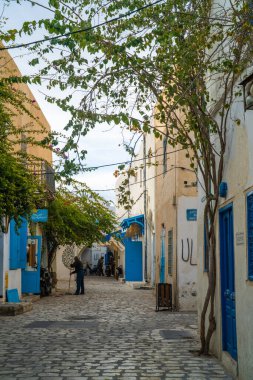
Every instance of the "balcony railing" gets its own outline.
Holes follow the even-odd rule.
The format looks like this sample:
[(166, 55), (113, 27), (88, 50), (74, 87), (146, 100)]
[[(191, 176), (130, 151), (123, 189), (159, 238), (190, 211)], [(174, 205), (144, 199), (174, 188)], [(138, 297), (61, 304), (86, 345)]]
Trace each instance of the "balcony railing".
[(35, 176), (38, 183), (45, 186), (47, 191), (49, 192), (52, 197), (55, 192), (55, 174), (54, 170), (47, 162), (43, 161), (35, 161), (27, 163), (27, 167), (30, 172)]

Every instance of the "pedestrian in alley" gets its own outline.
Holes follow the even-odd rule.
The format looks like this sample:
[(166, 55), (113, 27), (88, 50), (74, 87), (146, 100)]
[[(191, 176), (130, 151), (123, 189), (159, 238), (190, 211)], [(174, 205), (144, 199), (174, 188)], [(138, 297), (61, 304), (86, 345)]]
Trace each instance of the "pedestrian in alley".
[(75, 256), (74, 259), (74, 261), (70, 266), (75, 269), (74, 271), (70, 273), (71, 275), (76, 273), (76, 292), (74, 293), (75, 295), (84, 294), (84, 273), (83, 264), (77, 256)]
[(111, 273), (114, 277), (115, 273), (115, 264), (114, 257), (112, 256), (110, 256), (109, 263), (111, 271)]
[(99, 276), (104, 276), (104, 259), (102, 255), (98, 261), (98, 272)]

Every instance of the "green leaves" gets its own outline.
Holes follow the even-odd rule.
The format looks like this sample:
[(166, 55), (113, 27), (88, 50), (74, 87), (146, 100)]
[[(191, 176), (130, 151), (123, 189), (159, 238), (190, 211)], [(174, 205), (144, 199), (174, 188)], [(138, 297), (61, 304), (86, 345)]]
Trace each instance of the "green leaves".
[(17, 220), (20, 217), (28, 218), (37, 207), (43, 196), (43, 190), (38, 183), (36, 177), (31, 176), (26, 167), (15, 159), (14, 157), (2, 149), (0, 157), (0, 211), (1, 221), (4, 216), (10, 219), (13, 218)]
[(57, 192), (55, 199), (49, 204), (49, 219), (45, 226), (47, 238), (56, 246), (68, 244), (81, 244), (90, 245), (94, 242), (101, 241), (105, 233), (111, 232), (115, 229), (116, 219), (114, 213), (107, 207), (107, 203), (100, 197), (92, 192), (87, 188), (73, 192), (68, 191), (66, 188), (60, 188)]

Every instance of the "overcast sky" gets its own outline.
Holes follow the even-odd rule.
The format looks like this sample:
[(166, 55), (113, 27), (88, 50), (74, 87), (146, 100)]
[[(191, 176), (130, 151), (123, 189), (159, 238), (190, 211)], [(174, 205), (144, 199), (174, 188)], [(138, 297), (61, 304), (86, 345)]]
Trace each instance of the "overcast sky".
[[(127, 154), (122, 146), (122, 132), (118, 126), (112, 128), (99, 126), (90, 132), (88, 134), (82, 142), (80, 148), (88, 151), (86, 163), (87, 166), (97, 166), (116, 162), (120, 162), (129, 159), (129, 155)], [(50, 17), (47, 11), (37, 7), (33, 7), (28, 3), (21, 6), (14, 2), (4, 9), (4, 16), (8, 18), (7, 25), (8, 29), (21, 27), (22, 22), (42, 17)], [(43, 96), (37, 87), (31, 85), (31, 89), (39, 105), (51, 126), (52, 130), (59, 131), (63, 130), (67, 120), (68, 116), (55, 105), (50, 104), (46, 102)], [(81, 174), (77, 177), (84, 182), (94, 190), (114, 188), (116, 180), (113, 173), (117, 166), (100, 169), (94, 172)], [(27, 65), (27, 61), (31, 59), (31, 56), (22, 55), (28, 50), (17, 49), (10, 52), (22, 73), (27, 74), (31, 73), (32, 68)], [(114, 191), (99, 193), (107, 199), (114, 200)], [(34, 38), (41, 37), (41, 33), (34, 36), (29, 36), (22, 38), (22, 42), (34, 41)], [(2, 13), (1, 0), (0, 1), (0, 14)], [(130, 137), (125, 134), (125, 138)]]

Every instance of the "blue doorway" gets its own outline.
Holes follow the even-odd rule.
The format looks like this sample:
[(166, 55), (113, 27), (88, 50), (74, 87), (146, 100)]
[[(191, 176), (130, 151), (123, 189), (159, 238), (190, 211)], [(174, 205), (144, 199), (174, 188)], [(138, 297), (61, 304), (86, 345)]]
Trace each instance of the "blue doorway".
[(166, 233), (165, 228), (162, 228), (161, 236), (160, 237), (161, 241), (160, 254), (160, 283), (165, 283), (165, 241)]
[(125, 280), (128, 281), (142, 281), (143, 279), (142, 257), (142, 242), (140, 241), (133, 241), (130, 239), (124, 239), (125, 251)]
[(42, 236), (27, 236), (27, 250), (26, 267), (22, 271), (22, 293), (29, 293), (40, 294), (40, 279), (41, 257), (41, 246)]
[(220, 228), (220, 253), (221, 287), (222, 320), (222, 334), (223, 350), (229, 352), (233, 359), (237, 360), (237, 342), (236, 329), (235, 286), (235, 277), (234, 254), (233, 224), (233, 206), (230, 204), (220, 210), (219, 216)]

